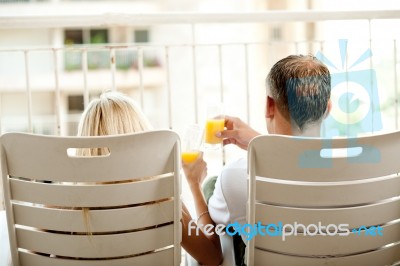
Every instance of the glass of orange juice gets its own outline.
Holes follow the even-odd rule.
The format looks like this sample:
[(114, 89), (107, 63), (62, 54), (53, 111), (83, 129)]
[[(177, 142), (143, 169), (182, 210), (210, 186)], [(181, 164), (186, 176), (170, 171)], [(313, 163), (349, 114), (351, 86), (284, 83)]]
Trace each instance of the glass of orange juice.
[(195, 124), (186, 127), (186, 128), (181, 148), (181, 155), (182, 159), (185, 163), (189, 163), (194, 161), (195, 160), (196, 160), (199, 155), (202, 144), (203, 136), (203, 130), (199, 125)]
[(213, 103), (207, 105), (207, 109), (205, 129), (205, 146), (209, 148), (216, 148), (220, 147), (222, 143), (222, 139), (215, 136), (216, 133), (224, 130), (224, 126), (225, 120), (223, 113), (223, 108), (221, 103)]

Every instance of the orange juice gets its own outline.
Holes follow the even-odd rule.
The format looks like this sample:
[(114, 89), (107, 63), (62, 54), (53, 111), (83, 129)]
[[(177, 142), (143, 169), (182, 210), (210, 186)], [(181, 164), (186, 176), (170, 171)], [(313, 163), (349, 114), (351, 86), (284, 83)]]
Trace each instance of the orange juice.
[(224, 124), (225, 120), (223, 119), (210, 119), (206, 121), (205, 132), (205, 143), (212, 144), (217, 144), (222, 143), (222, 139), (215, 136), (216, 133), (224, 130)]
[(199, 155), (199, 151), (186, 151), (181, 153), (182, 160), (187, 163), (190, 163), (197, 159), (198, 155)]

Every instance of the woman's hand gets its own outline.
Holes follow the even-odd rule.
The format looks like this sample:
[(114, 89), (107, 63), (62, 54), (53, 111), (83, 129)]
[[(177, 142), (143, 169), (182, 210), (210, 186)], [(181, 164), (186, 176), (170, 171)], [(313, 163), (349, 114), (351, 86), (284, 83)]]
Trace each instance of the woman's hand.
[(206, 163), (203, 159), (203, 153), (199, 151), (199, 154), (195, 161), (188, 163), (184, 163), (186, 162), (182, 161), (182, 167), (189, 185), (192, 187), (200, 187), (202, 183), (207, 175), (207, 165)]

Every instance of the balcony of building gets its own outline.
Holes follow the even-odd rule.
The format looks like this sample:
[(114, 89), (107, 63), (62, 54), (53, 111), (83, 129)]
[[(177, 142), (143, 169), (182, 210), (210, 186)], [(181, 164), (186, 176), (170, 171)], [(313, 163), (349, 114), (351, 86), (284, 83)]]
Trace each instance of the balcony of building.
[[(347, 136), (353, 131), (360, 135), (398, 130), (399, 122), (400, 6), (395, 4), (385, 9), (372, 9), (356, 8), (334, 11), (323, 9), (302, 10), (250, 10), (249, 4), (237, 4), (231, 12), (182, 12), (169, 11), (161, 1), (141, 1), (110, 3), (103, 1), (99, 3), (71, 1), (1, 1), (0, 8), (0, 133), (15, 131), (57, 135), (75, 135), (80, 115), (91, 99), (107, 89), (125, 92), (139, 103), (155, 128), (169, 128), (181, 133), (187, 124), (203, 123), (205, 103), (212, 101), (224, 102), (226, 114), (240, 117), (261, 132), (266, 133), (264, 118), (265, 98), (265, 77), (272, 65), (280, 59), (290, 54), (314, 54), (329, 67), (336, 83), (332, 85), (333, 110), (321, 133), (328, 137)], [(234, 147), (227, 147), (223, 150), (207, 152), (206, 159), (210, 158), (210, 175), (217, 174), (224, 163), (245, 153)], [(252, 1), (253, 6), (282, 8), (280, 1)]]

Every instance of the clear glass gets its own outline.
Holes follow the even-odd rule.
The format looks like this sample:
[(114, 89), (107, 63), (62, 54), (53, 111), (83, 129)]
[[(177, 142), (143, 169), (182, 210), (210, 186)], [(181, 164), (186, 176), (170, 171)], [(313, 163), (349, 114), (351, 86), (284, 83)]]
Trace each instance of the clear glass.
[(216, 133), (224, 130), (224, 126), (225, 120), (222, 103), (212, 103), (207, 105), (206, 114), (205, 133), (205, 137), (204, 139), (205, 143), (205, 147), (210, 148), (218, 148), (222, 146), (222, 138), (215, 137)]
[(182, 160), (187, 163), (194, 162), (192, 161), (196, 160), (202, 147), (203, 134), (203, 130), (200, 126), (196, 124), (191, 124), (193, 125), (188, 125), (185, 130), (185, 132), (183, 140), (181, 147), (181, 152)]

